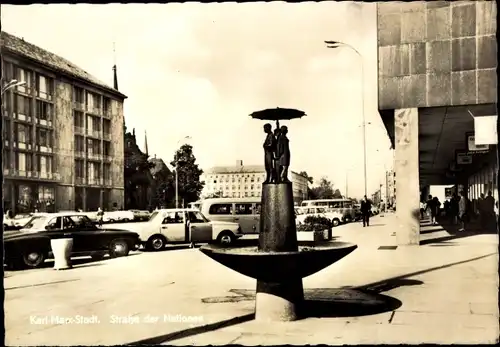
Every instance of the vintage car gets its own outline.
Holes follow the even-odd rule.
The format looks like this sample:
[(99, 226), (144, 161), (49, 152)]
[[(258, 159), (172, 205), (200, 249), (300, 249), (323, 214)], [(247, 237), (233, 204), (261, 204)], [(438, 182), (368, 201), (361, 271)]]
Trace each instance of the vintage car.
[(334, 210), (330, 210), (327, 208), (315, 206), (309, 206), (307, 207), (299, 207), (295, 208), (296, 218), (296, 223), (304, 223), (305, 218), (309, 216), (319, 216), (327, 218), (332, 222), (332, 226), (335, 227), (339, 226), (342, 222), (343, 214), (340, 212)]
[(150, 215), (149, 211), (145, 210), (140, 210), (132, 209), (128, 211), (131, 212), (132, 212), (134, 217), (134, 220), (139, 221), (145, 221), (149, 220), (150, 216)]
[(4, 215), (3, 225), (4, 229), (4, 230), (15, 229), (19, 229), (25, 225), (32, 217), (35, 214), (31, 213), (29, 214), (19, 214), (11, 218), (6, 215)]
[(163, 249), (167, 244), (182, 243), (189, 243), (193, 245), (196, 243), (209, 243), (215, 241), (223, 245), (228, 245), (233, 243), (237, 239), (243, 235), (239, 223), (216, 221), (211, 221), (204, 216), (200, 211), (194, 208), (166, 209), (155, 210), (150, 217), (149, 221), (145, 222), (109, 225), (109, 229), (117, 227), (136, 232), (140, 235), (141, 244), (147, 249), (157, 251)]
[(122, 222), (128, 222), (133, 221), (135, 220), (135, 216), (133, 212), (131, 211), (105, 211), (103, 215), (103, 222), (109, 223)]
[(53, 213), (36, 215), (20, 230), (4, 232), (4, 242), (5, 258), (4, 262), (7, 266), (16, 268), (23, 267), (33, 268), (40, 267), (46, 259), (53, 259), (50, 239), (63, 237), (73, 237), (73, 247), (72, 256), (90, 256), (94, 259), (102, 259), (107, 252), (112, 257), (128, 256), (130, 250), (138, 249), (139, 242), (139, 234), (125, 230), (98, 228), (84, 213), (72, 212), (65, 213)]

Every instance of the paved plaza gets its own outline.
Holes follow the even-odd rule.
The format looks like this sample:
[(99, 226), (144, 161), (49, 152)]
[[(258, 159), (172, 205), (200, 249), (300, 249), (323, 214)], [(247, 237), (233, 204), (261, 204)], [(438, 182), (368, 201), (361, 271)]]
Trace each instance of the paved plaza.
[[(305, 295), (325, 302), (322, 312), (311, 312), (311, 317), (288, 323), (261, 323), (253, 320), (255, 281), (230, 270), (203, 255), (198, 249), (177, 248), (156, 253), (138, 252), (124, 258), (78, 263), (72, 270), (54, 271), (49, 267), (36, 270), (5, 272), (5, 311), (6, 345), (92, 345), (125, 344), (137, 342), (183, 345), (223, 345), (232, 343), (246, 345), (305, 344), (414, 343), (494, 343), (498, 338), (498, 238), (496, 234), (469, 234), (464, 237), (447, 237), (445, 242), (429, 242), (419, 247), (395, 247), (395, 238), (392, 234), (399, 224), (393, 214), (373, 218), (370, 228), (363, 228), (358, 222), (333, 229), (337, 240), (358, 243), (358, 249), (337, 263), (304, 280)], [(426, 239), (443, 236), (438, 231), (425, 234)]]

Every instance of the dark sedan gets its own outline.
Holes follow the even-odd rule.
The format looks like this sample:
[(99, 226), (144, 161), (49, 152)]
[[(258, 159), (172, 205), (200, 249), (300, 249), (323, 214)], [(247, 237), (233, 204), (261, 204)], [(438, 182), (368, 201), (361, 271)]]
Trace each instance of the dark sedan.
[(86, 215), (76, 212), (73, 213), (64, 213), (46, 214), (34, 216), (21, 230), (5, 231), (3, 236), (4, 240), (5, 259), (3, 263), (12, 268), (33, 268), (40, 267), (46, 259), (52, 259), (51, 239), (64, 237), (73, 238), (72, 256), (90, 256), (94, 259), (102, 259), (107, 253), (112, 257), (128, 256), (130, 250), (136, 250), (139, 244), (139, 234), (125, 230), (99, 228)]

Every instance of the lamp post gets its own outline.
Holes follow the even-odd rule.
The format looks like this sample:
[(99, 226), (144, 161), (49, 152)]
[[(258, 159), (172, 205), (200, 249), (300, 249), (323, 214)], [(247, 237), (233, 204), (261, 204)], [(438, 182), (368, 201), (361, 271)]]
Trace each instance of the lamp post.
[(364, 191), (367, 196), (367, 167), (366, 144), (366, 126), (365, 115), (364, 108), (365, 110), (364, 99), (364, 69), (363, 58), (359, 51), (352, 46), (346, 43), (338, 41), (325, 41), (327, 48), (336, 48), (345, 47), (349, 48), (355, 52), (359, 56), (361, 63), (361, 69), (362, 81), (361, 79), (362, 93), (361, 97), (362, 99), (362, 110), (363, 142), (364, 164)]
[(27, 83), (24, 81), (18, 81), (14, 79), (4, 85), (1, 89), (1, 95), (3, 96), (4, 93), (8, 90), (15, 87), (24, 85)]
[[(178, 207), (178, 163), (179, 159), (177, 156), (176, 160), (175, 175), (176, 180), (175, 189), (175, 205), (177, 209)], [(177, 142), (177, 147), (178, 147), (181, 141), (188, 140), (192, 138), (189, 136), (185, 136)]]

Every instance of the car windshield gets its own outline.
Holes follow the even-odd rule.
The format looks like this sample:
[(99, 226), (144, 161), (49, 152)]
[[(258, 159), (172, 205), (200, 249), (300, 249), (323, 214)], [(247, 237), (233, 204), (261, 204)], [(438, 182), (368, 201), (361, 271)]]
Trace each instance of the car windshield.
[(153, 221), (159, 214), (159, 211), (154, 211), (151, 215), (149, 219), (149, 221)]
[(196, 220), (205, 222), (209, 222), (209, 221), (201, 212), (197, 211), (189, 211), (190, 217), (192, 216), (196, 218)]
[(325, 208), (317, 208), (316, 211), (316, 213), (325, 213)]
[(45, 216), (34, 216), (21, 228), (24, 230), (33, 230), (44, 229), (45, 225), (47, 221), (47, 217)]

